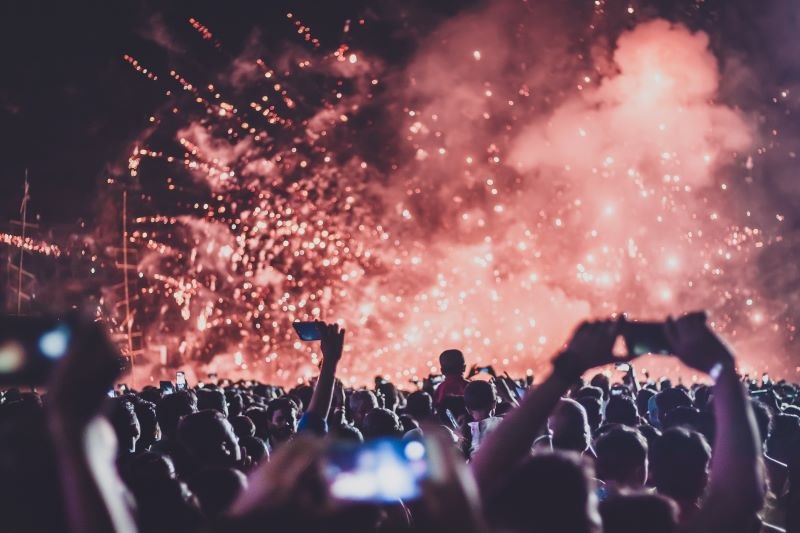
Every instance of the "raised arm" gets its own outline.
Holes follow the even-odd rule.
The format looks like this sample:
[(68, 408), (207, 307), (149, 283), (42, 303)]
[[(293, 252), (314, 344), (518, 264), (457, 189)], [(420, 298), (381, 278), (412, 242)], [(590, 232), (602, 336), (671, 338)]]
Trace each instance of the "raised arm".
[(342, 354), (345, 331), (336, 324), (325, 324), (320, 321), (319, 325), (321, 333), (321, 349), (323, 357), (320, 373), (307, 411), (304, 416), (310, 424), (323, 425), (319, 423), (326, 420), (330, 409), (335, 381), (336, 369)]
[(99, 324), (92, 324), (86, 336), (81, 337), (58, 369), (49, 389), (48, 408), (48, 422), (55, 449), (61, 487), (68, 520), (64, 530), (84, 533), (135, 532), (136, 526), (129, 508), (125, 486), (119, 478), (115, 467), (116, 437), (108, 422), (98, 414), (107, 390), (112, 386), (119, 371), (117, 353)]
[(613, 320), (581, 324), (564, 350), (555, 358), (553, 371), (544, 382), (527, 393), (519, 407), (509, 412), (496, 430), (489, 434), (473, 458), (471, 468), (484, 498), (497, 488), (499, 482), (506, 477), (513, 467), (528, 454), (534, 441), (560, 398), (577, 379), (588, 369), (613, 362), (612, 348), (618, 333), (618, 323)]
[(761, 447), (758, 440), (754, 415), (745, 391), (737, 376), (732, 352), (706, 324), (705, 313), (694, 313), (667, 323), (667, 335), (676, 353), (683, 363), (697, 370), (710, 374), (715, 381), (714, 390), (714, 413), (716, 428), (711, 466), (709, 492), (701, 510), (680, 531), (681, 533), (698, 532), (724, 532), (751, 531), (756, 520), (756, 514), (762, 507), (765, 487), (761, 462)]

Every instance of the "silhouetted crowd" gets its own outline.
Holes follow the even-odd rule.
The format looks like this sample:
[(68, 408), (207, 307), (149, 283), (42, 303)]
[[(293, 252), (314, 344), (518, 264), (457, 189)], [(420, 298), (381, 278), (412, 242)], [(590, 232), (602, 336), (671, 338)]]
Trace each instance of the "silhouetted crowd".
[[(704, 314), (690, 314), (664, 324), (675, 357), (706, 378), (689, 386), (666, 379), (654, 381), (635, 371), (636, 360), (613, 354), (620, 321), (583, 322), (553, 360), (552, 369), (541, 379), (515, 379), (490, 367), (470, 367), (459, 350), (446, 350), (438, 357), (442, 373), (417, 384), (400, 386), (376, 377), (374, 388), (348, 389), (335, 377), (346, 336), (338, 325), (320, 323), (322, 360), (317, 378), (290, 390), (253, 381), (215, 380), (172, 390), (153, 386), (107, 394), (117, 379), (113, 349), (101, 331), (83, 340), (60, 365), (43, 394), (16, 388), (4, 390), (0, 401), (0, 531), (161, 532), (242, 531), (386, 531), (591, 533), (800, 531), (800, 386), (791, 382), (739, 376), (733, 351), (707, 326)], [(352, 485), (357, 497), (342, 497), (326, 468), (334, 448), (358, 450), (380, 440), (424, 443), (426, 468), (413, 497), (370, 495), (368, 486)], [(377, 484), (396, 484), (403, 470), (379, 470)]]

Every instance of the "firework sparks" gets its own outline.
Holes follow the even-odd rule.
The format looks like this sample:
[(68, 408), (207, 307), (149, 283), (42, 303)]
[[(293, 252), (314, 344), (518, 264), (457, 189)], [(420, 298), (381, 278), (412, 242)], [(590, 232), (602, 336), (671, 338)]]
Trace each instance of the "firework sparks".
[[(409, 86), (385, 87), (381, 80), (399, 78), (366, 50), (359, 49), (348, 21), (347, 40), (329, 52), (291, 12), (286, 18), (312, 52), (294, 50), (281, 57), (237, 63), (236, 87), (220, 82), (197, 85), (171, 70), (167, 104), (130, 155), (128, 170), (144, 190), (142, 208), (154, 211), (136, 218), (131, 240), (144, 252), (137, 269), (143, 281), (140, 319), (151, 344), (171, 346), (185, 358), (230, 372), (238, 369), (284, 383), (313, 375), (319, 354), (293, 337), (292, 320), (341, 319), (351, 332), (342, 377), (356, 384), (379, 374), (398, 381), (423, 377), (436, 369), (436, 354), (455, 344), (471, 359), (522, 372), (540, 368), (578, 319), (625, 310), (640, 318), (711, 307), (716, 326), (745, 346), (762, 346), (748, 360), (751, 364), (795, 330), (780, 319), (781, 307), (759, 294), (752, 263), (759, 249), (779, 239), (731, 208), (734, 181), (747, 174), (753, 133), (737, 110), (714, 102), (719, 82), (718, 67), (705, 35), (657, 19), (622, 34), (606, 58), (575, 57), (566, 43), (524, 25), (507, 23), (520, 15), (503, 6), (440, 28), (435, 46), (424, 47), (404, 71)], [(476, 42), (488, 23), (519, 30)], [(590, 13), (590, 37), (609, 8), (598, 0)], [(208, 27), (189, 19), (204, 40), (218, 43)], [(169, 192), (174, 205), (144, 200)], [(127, 54), (124, 59), (143, 74), (141, 66)], [(631, 4), (620, 16), (631, 17), (637, 12)], [(397, 111), (377, 119), (388, 107)]]

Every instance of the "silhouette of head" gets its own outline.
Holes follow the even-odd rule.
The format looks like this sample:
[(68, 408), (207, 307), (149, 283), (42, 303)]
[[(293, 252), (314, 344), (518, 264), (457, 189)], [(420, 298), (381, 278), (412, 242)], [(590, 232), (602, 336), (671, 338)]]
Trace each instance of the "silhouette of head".
[(648, 473), (648, 445), (646, 440), (637, 429), (621, 425), (610, 428), (595, 441), (596, 463), (596, 470), (598, 478), (607, 483), (613, 483), (619, 486), (639, 489), (645, 485)]
[(711, 454), (710, 447), (701, 433), (685, 428), (677, 427), (666, 430), (654, 443), (650, 455), (650, 466), (652, 470), (654, 484), (660, 493), (671, 497), (681, 504), (696, 502), (704, 492), (708, 478), (708, 465)]
[(460, 350), (450, 349), (440, 353), (439, 360), (442, 374), (447, 375), (463, 376), (466, 369), (465, 359), (462, 352)]

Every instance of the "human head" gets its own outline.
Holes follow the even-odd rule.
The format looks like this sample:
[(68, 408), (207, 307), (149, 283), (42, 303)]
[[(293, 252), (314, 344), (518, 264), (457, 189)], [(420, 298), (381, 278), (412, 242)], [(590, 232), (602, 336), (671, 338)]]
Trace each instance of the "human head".
[(442, 374), (446, 376), (463, 376), (466, 369), (465, 359), (462, 352), (456, 349), (448, 349), (441, 353), (439, 357), (440, 366)]
[(711, 449), (704, 437), (699, 432), (680, 427), (667, 429), (653, 444), (650, 455), (650, 466), (653, 474), (652, 479), (659, 493), (672, 497), (681, 505), (692, 504), (698, 500), (704, 492), (708, 478), (708, 465), (711, 454)]
[(601, 400), (590, 396), (582, 396), (575, 399), (585, 409), (587, 416), (587, 420), (589, 424), (592, 434), (595, 435), (602, 424), (602, 405)]
[(140, 437), (137, 443), (137, 450), (140, 451), (146, 450), (160, 438), (161, 433), (157, 418), (156, 409), (156, 405), (148, 401), (137, 399), (134, 404), (134, 408), (140, 427)]
[(244, 474), (233, 468), (223, 468), (217, 467), (203, 469), (191, 478), (190, 487), (199, 500), (201, 508), (206, 516), (213, 519), (218, 517), (226, 511), (241, 492), (247, 488), (247, 479)]
[(175, 393), (164, 396), (157, 405), (156, 408), (159, 424), (164, 438), (170, 439), (174, 438), (180, 418), (197, 411), (197, 400), (195, 396), (188, 391), (176, 391)]
[(397, 389), (395, 385), (389, 382), (383, 382), (378, 385), (378, 389), (383, 397), (384, 399), (384, 406), (391, 411), (396, 411), (398, 404), (399, 398)]
[(464, 391), (464, 401), (468, 412), (474, 421), (479, 421), (485, 419), (493, 415), (497, 404), (497, 395), (494, 386), (490, 383), (486, 381), (472, 381), (466, 387)]
[(257, 437), (249, 435), (239, 438), (239, 443), (242, 450), (242, 454), (248, 456), (252, 463), (251, 469), (264, 462), (269, 460), (269, 451), (265, 442), (261, 439)]
[(773, 417), (769, 435), (766, 444), (766, 449), (768, 456), (784, 463), (788, 463), (791, 457), (792, 447), (797, 445), (800, 440), (800, 417), (794, 415), (782, 414)]
[(616, 494), (600, 504), (600, 512), (603, 523), (603, 533), (672, 533), (678, 525), (678, 509), (673, 501), (661, 495), (645, 493), (630, 493), (626, 494)]
[(591, 433), (588, 423), (586, 412), (580, 404), (571, 399), (561, 399), (552, 413), (548, 421), (552, 434), (554, 448), (582, 453), (589, 447)]
[(393, 437), (398, 438), (403, 435), (403, 428), (397, 416), (394, 412), (384, 408), (374, 408), (365, 415), (361, 430), (365, 440), (383, 437)]
[(609, 377), (602, 373), (599, 373), (591, 378), (590, 385), (601, 389), (603, 393), (603, 399), (607, 400), (609, 396), (610, 388), (610, 382)]
[(217, 411), (227, 418), (228, 414), (228, 409), (226, 399), (223, 391), (217, 389), (203, 388), (196, 391), (198, 410), (203, 410), (212, 409)]
[(636, 429), (622, 425), (617, 425), (607, 431), (596, 440), (594, 449), (597, 455), (595, 466), (598, 478), (607, 483), (612, 483), (618, 486), (639, 489), (643, 487), (647, 479), (648, 471), (648, 444), (643, 435)]
[(269, 438), (273, 446), (290, 440), (295, 434), (297, 430), (298, 416), (298, 406), (289, 397), (282, 397), (272, 400), (268, 405), (266, 411), (266, 416), (268, 428)]
[(655, 400), (659, 419), (659, 423), (663, 426), (666, 415), (675, 408), (682, 406), (689, 407), (693, 406), (690, 396), (684, 391), (678, 388), (668, 388), (655, 396)]
[(632, 427), (636, 426), (639, 422), (637, 410), (634, 400), (630, 397), (617, 395), (612, 395), (607, 403), (605, 413), (605, 424), (622, 424)]
[(408, 396), (406, 404), (406, 413), (418, 421), (424, 420), (430, 418), (433, 414), (433, 401), (431, 395), (423, 391), (415, 391)]
[(769, 430), (772, 418), (772, 414), (768, 407), (763, 403), (759, 401), (751, 400), (751, 403), (756, 420), (759, 433), (759, 438), (762, 443), (765, 443), (769, 434)]
[(136, 448), (136, 444), (141, 434), (141, 430), (138, 419), (136, 415), (133, 402), (127, 398), (115, 398), (110, 401), (108, 416), (109, 420), (116, 434), (118, 442), (118, 451), (121, 453), (133, 453)]
[(187, 452), (191, 461), (198, 467), (233, 467), (241, 461), (241, 450), (231, 424), (219, 411), (209, 409), (188, 415), (181, 419), (178, 426), (178, 441)]
[(256, 427), (253, 421), (247, 415), (239, 415), (231, 418), (230, 421), (238, 438), (242, 438), (248, 436), (254, 436), (256, 432)]
[(352, 393), (349, 400), (350, 412), (354, 423), (360, 430), (363, 423), (364, 418), (368, 412), (378, 407), (378, 402), (376, 397), (372, 391), (366, 390), (359, 390)]
[(640, 417), (644, 419), (648, 419), (648, 403), (651, 397), (655, 396), (656, 393), (652, 390), (648, 388), (643, 388), (638, 391), (636, 398), (637, 411)]
[(577, 454), (561, 452), (535, 454), (526, 459), (511, 472), (502, 486), (488, 502), (487, 510), (490, 520), (499, 530), (518, 532), (557, 533), (565, 532), (578, 533), (595, 533), (601, 530), (596, 498), (593, 489), (591, 468), (583, 463)]

